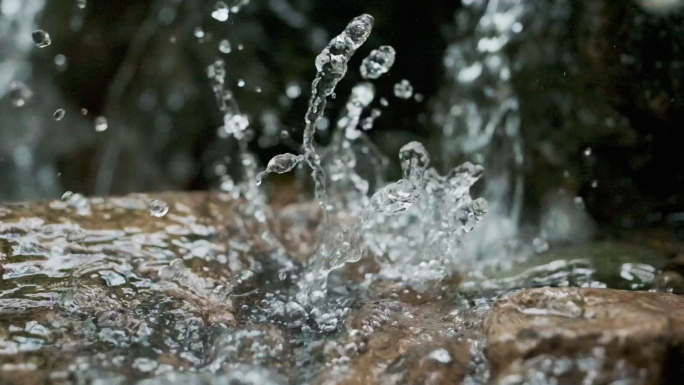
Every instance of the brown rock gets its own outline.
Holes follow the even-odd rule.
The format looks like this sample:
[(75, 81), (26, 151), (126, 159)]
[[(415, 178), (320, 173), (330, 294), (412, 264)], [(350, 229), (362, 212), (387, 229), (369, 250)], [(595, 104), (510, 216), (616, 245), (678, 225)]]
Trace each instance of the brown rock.
[(590, 379), (592, 384), (610, 384), (623, 380), (630, 384), (662, 384), (680, 378), (675, 367), (681, 358), (684, 335), (684, 298), (670, 294), (586, 288), (545, 288), (524, 290), (496, 302), (484, 321), (484, 328), (489, 345), (488, 354), (490, 360), (493, 383), (520, 384), (536, 379), (555, 380), (557, 384), (575, 384)]

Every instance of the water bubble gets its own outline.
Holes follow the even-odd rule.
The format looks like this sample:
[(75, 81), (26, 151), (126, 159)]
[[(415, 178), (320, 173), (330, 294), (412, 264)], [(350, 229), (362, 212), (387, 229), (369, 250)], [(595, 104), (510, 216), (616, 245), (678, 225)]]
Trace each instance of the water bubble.
[(280, 174), (288, 172), (292, 170), (298, 163), (305, 158), (301, 155), (296, 155), (288, 153), (284, 153), (286, 154), (281, 154), (274, 157), (270, 160), (266, 168), (266, 170), (260, 173), (256, 177), (256, 181), (257, 185), (260, 185), (263, 177), (270, 173), (276, 173)]
[(85, 9), (87, 4), (87, 0), (77, 0), (77, 7), (80, 9)]
[(226, 39), (222, 40), (221, 40), (219, 44), (219, 51), (225, 54), (227, 54), (231, 52), (232, 50), (230, 42)]
[(376, 79), (388, 72), (394, 63), (396, 54), (394, 48), (390, 46), (380, 46), (377, 50), (373, 50), (362, 62), (360, 69), (360, 73), (364, 79)]
[(46, 32), (42, 30), (37, 30), (32, 33), (32, 38), (34, 42), (38, 47), (43, 48), (48, 46), (51, 44), (51, 40), (49, 34)]
[(169, 209), (167, 203), (161, 200), (155, 199), (148, 202), (148, 209), (151, 215), (155, 217), (164, 217), (168, 213)]
[(63, 109), (58, 109), (54, 112), (53, 117), (56, 121), (59, 121), (63, 119), (65, 115), (65, 110)]
[(398, 98), (404, 99), (408, 99), (412, 96), (413, 92), (413, 88), (409, 81), (405, 79), (395, 84), (394, 89), (394, 95)]
[(590, 156), (592, 153), (592, 149), (589, 147), (584, 150), (584, 155), (586, 156)]
[(103, 116), (97, 116), (94, 122), (95, 124), (95, 130), (98, 132), (102, 132), (108, 129), (108, 123), (105, 117)]
[(227, 6), (223, 1), (220, 1), (216, 3), (215, 8), (211, 15), (213, 18), (221, 22), (224, 22), (228, 20), (229, 16), (229, 10)]
[(26, 103), (33, 95), (32, 91), (22, 82), (18, 81), (12, 81), (9, 88), (9, 92), (12, 103), (15, 107), (23, 107)]

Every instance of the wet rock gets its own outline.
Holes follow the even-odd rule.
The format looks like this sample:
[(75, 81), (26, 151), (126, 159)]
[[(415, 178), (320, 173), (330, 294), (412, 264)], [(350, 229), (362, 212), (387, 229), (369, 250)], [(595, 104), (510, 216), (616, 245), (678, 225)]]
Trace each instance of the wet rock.
[(541, 383), (572, 384), (588, 382), (595, 384), (664, 384), (681, 377), (680, 365), (684, 338), (684, 298), (671, 294), (620, 291), (608, 289), (580, 288), (545, 288), (523, 290), (497, 301), (484, 321), (484, 328), (489, 346), (487, 352), (491, 365), (493, 384), (522, 384), (537, 381)]
[[(44, 379), (69, 383), (90, 383), (98, 378), (109, 378), (106, 383), (129, 383), (169, 371), (173, 372), (206, 367), (228, 356), (228, 362), (221, 361), (215, 369), (218, 374), (236, 362), (277, 367), (287, 367), (286, 341), (277, 328), (233, 330), (230, 335), (253, 334), (226, 347), (226, 328), (238, 327), (233, 293), (252, 281), (265, 264), (279, 265), (273, 243), (261, 237), (267, 226), (239, 211), (243, 202), (222, 194), (193, 193), (169, 193), (108, 198), (86, 198), (89, 210), (85, 211), (61, 201), (0, 204), (0, 262), (4, 267), (0, 290), (0, 383), (44, 383)], [(150, 214), (148, 202), (155, 198), (169, 206), (165, 216)], [(290, 209), (286, 219), (295, 222), (306, 210)], [(267, 371), (245, 369), (246, 379)], [(216, 383), (228, 383), (240, 377), (228, 377)]]

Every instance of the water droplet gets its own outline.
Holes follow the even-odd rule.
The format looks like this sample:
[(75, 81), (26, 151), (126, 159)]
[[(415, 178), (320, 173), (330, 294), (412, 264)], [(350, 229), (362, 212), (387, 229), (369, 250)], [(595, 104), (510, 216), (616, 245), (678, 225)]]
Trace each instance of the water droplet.
[(393, 47), (389, 46), (380, 46), (377, 50), (373, 50), (362, 62), (360, 69), (360, 73), (364, 79), (377, 79), (383, 74), (387, 73), (395, 62), (396, 53)]
[(296, 155), (288, 153), (277, 155), (270, 160), (266, 168), (266, 170), (260, 173), (256, 177), (256, 182), (259, 186), (263, 177), (270, 173), (276, 173), (280, 174), (288, 172), (292, 170), (298, 163), (305, 158), (301, 155)]
[(82, 108), (81, 110), (81, 114), (85, 116), (88, 114), (88, 110), (86, 108)]
[(169, 209), (167, 203), (161, 200), (155, 199), (148, 202), (148, 209), (151, 215), (157, 217), (164, 217), (168, 213)]
[(244, 48), (243, 44), (238, 44), (238, 45), (237, 47), (239, 51), (242, 51)]
[(62, 120), (65, 115), (65, 110), (63, 109), (58, 109), (54, 112), (53, 117), (56, 121), (58, 121)]
[(592, 153), (592, 149), (589, 147), (584, 150), (584, 155), (586, 156), (590, 156)]
[(287, 84), (286, 90), (286, 94), (290, 99), (294, 99), (300, 96), (301, 94), (301, 88), (297, 82), (293, 81), (292, 81)]
[(57, 66), (59, 70), (63, 70), (66, 69), (66, 62), (67, 64), (66, 56), (62, 54), (57, 54), (54, 58), (55, 65)]
[(229, 16), (229, 10), (227, 6), (223, 1), (220, 1), (216, 3), (215, 8), (211, 15), (213, 18), (221, 22), (224, 22), (228, 20)]
[(18, 81), (12, 81), (9, 88), (9, 92), (12, 103), (15, 107), (23, 107), (27, 102), (33, 95), (32, 91), (22, 82)]
[(49, 34), (46, 32), (42, 30), (37, 30), (32, 33), (32, 38), (34, 42), (38, 47), (43, 48), (48, 46), (51, 44), (51, 40)]
[(221, 130), (227, 136), (232, 136), (238, 139), (242, 138), (244, 135), (244, 131), (249, 125), (249, 121), (246, 115), (240, 114), (227, 114), (224, 118), (224, 125)]
[(255, 87), (255, 92), (257, 93), (261, 93), (262, 91), (261, 87)]
[(414, 100), (419, 103), (423, 101), (424, 100), (424, 96), (422, 94), (418, 93), (417, 92), (414, 96)]
[(593, 180), (591, 183), (591, 187), (594, 188), (596, 188), (598, 186), (598, 182), (597, 180)]
[(205, 34), (202, 28), (200, 27), (196, 27), (194, 30), (194, 36), (199, 39), (202, 39), (205, 35)]
[(387, 99), (383, 97), (380, 98), (380, 103), (383, 107), (387, 107), (389, 104)]
[(224, 175), (221, 179), (220, 190), (226, 192), (230, 192), (234, 189), (235, 185), (235, 184), (233, 180), (230, 176), (226, 175)]
[(87, 5), (87, 0), (77, 0), (77, 7), (80, 9), (85, 9)]
[(246, 82), (242, 79), (239, 79), (237, 84), (239, 88), (240, 87), (244, 87), (245, 83)]
[(583, 198), (580, 196), (576, 196), (574, 199), (574, 203), (577, 208), (581, 210), (584, 210), (585, 208), (585, 204)]
[(226, 39), (222, 40), (221, 40), (219, 44), (219, 51), (225, 54), (231, 53), (232, 49), (230, 42)]
[(95, 130), (98, 132), (102, 132), (108, 129), (108, 123), (105, 117), (103, 116), (97, 116), (94, 122), (95, 124)]
[(413, 88), (409, 81), (405, 79), (394, 85), (394, 95), (398, 98), (404, 99), (408, 99), (412, 96), (413, 92)]

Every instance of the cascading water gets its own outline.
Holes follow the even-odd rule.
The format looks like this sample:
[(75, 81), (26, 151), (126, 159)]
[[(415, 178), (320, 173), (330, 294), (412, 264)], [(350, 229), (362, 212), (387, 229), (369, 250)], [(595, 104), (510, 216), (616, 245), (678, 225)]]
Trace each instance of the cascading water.
[(501, 254), (508, 241), (515, 240), (522, 207), (523, 183), (522, 169), (524, 160), (518, 100), (511, 83), (512, 63), (505, 49), (523, 29), (521, 19), (530, 6), (523, 1), (484, 1), (463, 1), (464, 6), (457, 14), (458, 39), (447, 48), (444, 62), (448, 75), (448, 85), (434, 115), (434, 122), (443, 129), (440, 138), (442, 159), (446, 167), (452, 167), (465, 159), (485, 166), (487, 170), (484, 194), (491, 206), (491, 214), (468, 239), (468, 253), (472, 259)]

